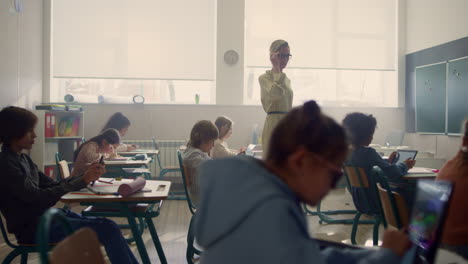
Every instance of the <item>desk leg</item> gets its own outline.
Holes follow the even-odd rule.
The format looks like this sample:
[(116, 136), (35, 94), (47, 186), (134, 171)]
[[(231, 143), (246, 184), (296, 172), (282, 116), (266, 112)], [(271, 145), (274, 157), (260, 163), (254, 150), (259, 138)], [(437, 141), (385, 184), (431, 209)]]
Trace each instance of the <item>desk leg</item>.
[(153, 222), (152, 217), (146, 217), (146, 221), (154, 244), (158, 254), (160, 260), (162, 264), (167, 264), (167, 262), (162, 246), (160, 241), (155, 227)]
[(134, 217), (131, 213), (128, 207), (124, 203), (121, 207), (121, 209), (124, 214), (127, 218), (131, 229), (132, 231), (133, 239), (134, 237), (141, 259), (142, 259), (142, 263), (146, 264), (150, 264), (151, 263), (147, 252), (144, 244), (138, 227)]

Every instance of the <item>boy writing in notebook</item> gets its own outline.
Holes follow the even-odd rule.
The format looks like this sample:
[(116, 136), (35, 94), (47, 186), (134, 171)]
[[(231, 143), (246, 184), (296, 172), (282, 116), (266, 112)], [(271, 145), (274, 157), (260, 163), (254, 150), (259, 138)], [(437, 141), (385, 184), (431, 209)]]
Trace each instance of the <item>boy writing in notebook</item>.
[[(1, 109), (0, 114), (0, 141), (2, 148), (0, 155), (0, 211), (6, 220), (8, 231), (14, 234), (20, 244), (35, 244), (36, 230), (40, 216), (48, 209), (56, 204), (62, 196), (68, 192), (79, 190), (87, 186), (90, 182), (98, 179), (105, 171), (104, 166), (99, 164), (92, 164), (80, 177), (70, 177), (57, 182), (48, 177), (36, 167), (28, 155), (21, 153), (25, 150), (31, 150), (36, 136), (34, 129), (38, 118), (31, 112), (22, 108), (12, 106)], [(100, 241), (104, 246), (111, 263), (138, 263), (133, 254), (130, 250), (118, 227), (113, 221), (103, 218), (85, 217), (68, 210), (64, 210), (67, 219), (74, 229), (89, 227), (95, 231)], [(66, 236), (59, 224), (50, 226), (50, 242), (58, 242)]]

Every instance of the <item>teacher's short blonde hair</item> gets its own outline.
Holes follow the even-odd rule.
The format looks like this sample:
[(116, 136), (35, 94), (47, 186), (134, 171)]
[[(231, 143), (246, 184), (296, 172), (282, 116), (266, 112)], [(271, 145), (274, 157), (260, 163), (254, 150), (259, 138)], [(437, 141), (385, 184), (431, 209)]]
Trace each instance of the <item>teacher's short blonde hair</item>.
[(273, 41), (270, 46), (270, 53), (273, 53), (278, 51), (282, 48), (285, 47), (289, 47), (289, 45), (287, 41), (280, 39)]

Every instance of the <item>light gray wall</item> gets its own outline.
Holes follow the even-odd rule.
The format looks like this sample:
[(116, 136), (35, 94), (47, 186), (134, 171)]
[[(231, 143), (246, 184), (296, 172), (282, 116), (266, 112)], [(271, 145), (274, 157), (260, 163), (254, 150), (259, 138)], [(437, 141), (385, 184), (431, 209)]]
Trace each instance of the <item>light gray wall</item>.
[(16, 12), (13, 5), (13, 1), (0, 1), (0, 56), (1, 60), (0, 67), (0, 108), (9, 105), (13, 105), (30, 108), (34, 105), (42, 101), (42, 0), (21, 0), (23, 10), (20, 12)]
[(468, 18), (467, 14), (468, 10), (468, 1), (464, 0), (406, 0), (407, 18), (407, 33), (406, 52), (407, 54), (438, 45), (468, 36)]

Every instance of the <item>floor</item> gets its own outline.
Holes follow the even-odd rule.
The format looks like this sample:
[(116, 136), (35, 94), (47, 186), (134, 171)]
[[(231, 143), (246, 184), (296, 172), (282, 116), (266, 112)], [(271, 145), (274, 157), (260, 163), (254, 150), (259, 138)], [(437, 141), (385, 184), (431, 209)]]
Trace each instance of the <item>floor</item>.
[[(190, 216), (186, 201), (182, 200), (169, 200), (164, 202), (161, 215), (154, 220), (155, 225), (164, 249), (168, 262), (177, 264), (181, 263), (185, 263), (186, 237)], [(351, 225), (333, 224), (319, 224), (319, 218), (316, 216), (307, 216), (310, 231), (312, 236), (323, 239), (339, 242), (350, 243)], [(332, 192), (325, 198), (322, 204), (322, 210), (333, 209), (354, 209), (351, 198), (343, 189), (339, 189)], [(372, 225), (360, 225), (357, 234), (357, 241), (359, 245), (372, 246)], [(152, 263), (159, 263), (156, 251), (150, 237), (149, 233), (145, 232), (143, 236)], [(3, 259), (11, 249), (4, 243), (3, 238), (0, 242), (0, 259)], [(28, 263), (38, 263), (38, 258), (36, 254), (31, 254)], [(130, 247), (138, 258), (139, 258), (137, 249), (134, 243)], [(352, 215), (343, 215), (341, 216), (336, 216), (336, 218), (350, 218)], [(118, 222), (124, 223), (122, 219), (114, 219)], [(18, 257), (13, 263), (20, 263)], [(80, 208), (76, 208), (75, 211), (80, 211)], [(379, 233), (383, 232), (382, 226)], [(129, 231), (124, 231), (125, 235)], [(313, 210), (316, 208), (309, 208)]]

